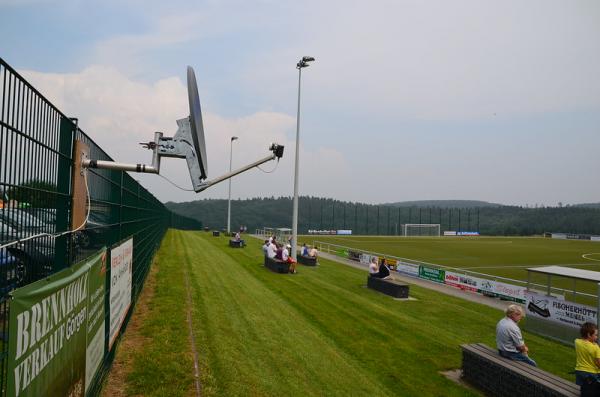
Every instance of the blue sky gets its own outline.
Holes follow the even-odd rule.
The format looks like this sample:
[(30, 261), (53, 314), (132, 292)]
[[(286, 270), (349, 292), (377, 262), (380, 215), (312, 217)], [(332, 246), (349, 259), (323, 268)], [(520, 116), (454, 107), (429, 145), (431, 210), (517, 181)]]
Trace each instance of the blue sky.
[[(204, 115), (210, 179), (228, 171), (230, 135), (241, 137), (234, 144), (234, 168), (268, 155), (267, 145), (274, 140), (286, 145), (286, 153), (273, 174), (252, 170), (233, 179), (232, 198), (292, 195), (298, 75), (294, 65), (302, 55), (312, 55), (318, 60), (303, 72), (302, 89), (300, 194), (374, 203), (426, 199), (475, 199), (517, 205), (600, 202), (600, 77), (600, 2), (594, 1), (313, 1), (200, 1), (196, 2), (0, 0), (0, 55), (67, 114), (79, 118), (81, 128), (118, 161), (150, 163), (150, 153), (139, 148), (137, 142), (150, 139), (156, 129), (171, 137), (176, 131), (175, 119), (187, 116), (185, 73), (187, 64), (195, 68)], [(199, 194), (182, 192), (155, 175), (134, 176), (162, 200), (185, 201), (208, 197), (227, 197), (227, 182)], [(160, 173), (184, 187), (191, 187), (184, 160), (170, 160), (164, 162)]]

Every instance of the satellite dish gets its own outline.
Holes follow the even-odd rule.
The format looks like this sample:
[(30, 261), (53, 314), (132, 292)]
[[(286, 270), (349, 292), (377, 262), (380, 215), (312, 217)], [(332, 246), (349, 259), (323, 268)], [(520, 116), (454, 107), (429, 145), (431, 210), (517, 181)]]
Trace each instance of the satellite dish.
[(187, 84), (189, 104), (190, 114), (189, 116), (190, 120), (191, 133), (194, 147), (197, 157), (201, 173), (200, 179), (207, 179), (207, 159), (205, 141), (201, 109), (197, 86), (194, 70), (191, 66), (187, 66)]
[(178, 129), (173, 137), (164, 137), (162, 132), (154, 132), (154, 141), (141, 144), (145, 147), (153, 151), (152, 165), (119, 163), (110, 161), (94, 160), (86, 158), (82, 160), (82, 168), (96, 168), (159, 174), (161, 159), (163, 157), (185, 158), (187, 163), (194, 192), (200, 192), (211, 186), (271, 160), (279, 159), (283, 156), (284, 146), (274, 143), (269, 146), (270, 155), (229, 173), (209, 181), (205, 181), (207, 177), (207, 159), (203, 124), (199, 97), (195, 75), (193, 67), (187, 66), (187, 85), (190, 116), (177, 120)]

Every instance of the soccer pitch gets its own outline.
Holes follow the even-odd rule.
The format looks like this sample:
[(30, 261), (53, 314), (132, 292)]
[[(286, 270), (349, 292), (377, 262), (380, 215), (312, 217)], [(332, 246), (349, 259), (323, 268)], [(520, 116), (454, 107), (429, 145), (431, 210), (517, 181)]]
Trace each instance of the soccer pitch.
[(413, 237), (379, 236), (302, 236), (299, 240), (300, 244), (305, 241), (313, 244), (318, 241), (396, 257), (426, 262), (437, 265), (468, 270), (474, 272), (524, 281), (528, 278), (526, 268), (551, 265), (556, 265), (572, 267), (595, 271), (600, 271), (600, 242), (577, 240), (562, 240), (546, 238), (522, 237)]

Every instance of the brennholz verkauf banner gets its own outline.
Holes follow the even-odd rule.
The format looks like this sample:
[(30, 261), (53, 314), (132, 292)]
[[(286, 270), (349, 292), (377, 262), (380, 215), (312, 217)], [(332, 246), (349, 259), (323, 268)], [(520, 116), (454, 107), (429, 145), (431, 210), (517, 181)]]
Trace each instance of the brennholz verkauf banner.
[(83, 396), (88, 385), (96, 373), (104, 353), (105, 337), (104, 320), (105, 316), (104, 303), (106, 283), (106, 249), (102, 249), (95, 255), (69, 268), (52, 275), (47, 278), (28, 285), (13, 292), (10, 310), (8, 358), (7, 396)]

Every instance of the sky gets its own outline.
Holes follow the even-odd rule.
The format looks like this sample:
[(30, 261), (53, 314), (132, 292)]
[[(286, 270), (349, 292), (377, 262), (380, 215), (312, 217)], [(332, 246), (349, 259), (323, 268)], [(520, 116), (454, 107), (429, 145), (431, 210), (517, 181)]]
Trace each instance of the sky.
[[(515, 205), (549, 205), (600, 202), (600, 2), (596, 0), (485, 1), (477, 0), (311, 1), (105, 1), (0, 0), (0, 55), (67, 116), (79, 118), (79, 126), (117, 162), (151, 164), (151, 153), (137, 143), (152, 140), (155, 130), (172, 137), (177, 129), (176, 120), (187, 116), (186, 66), (194, 67), (203, 113), (209, 180), (228, 173), (231, 149), (233, 170), (267, 156), (271, 141), (285, 145), (285, 153), (279, 164), (273, 161), (231, 179), (231, 198), (293, 196), (298, 87), (297, 61), (306, 54), (317, 59), (301, 73), (299, 194), (370, 203), (416, 200), (468, 199)], [(156, 175), (132, 174), (161, 201), (184, 201), (228, 197), (228, 182), (219, 183), (200, 193), (182, 191)], [(187, 190), (192, 187), (184, 159), (163, 159), (161, 175)]]

